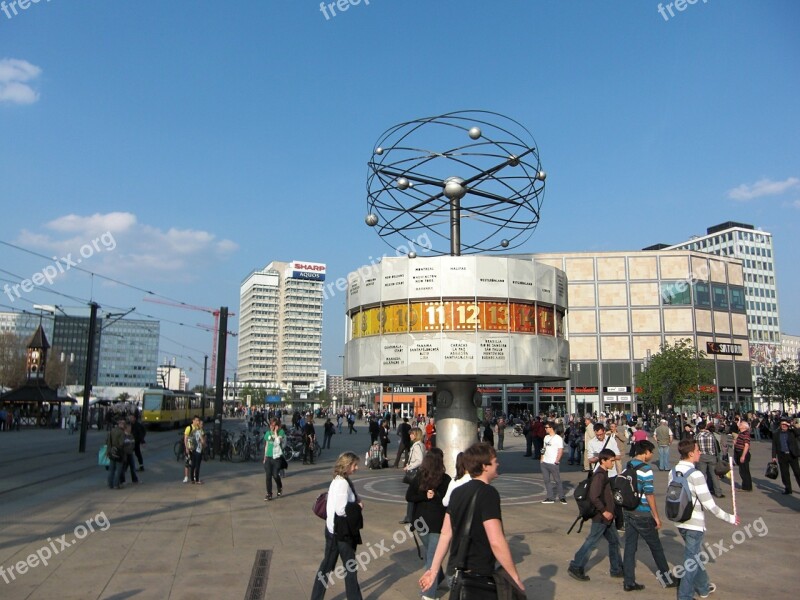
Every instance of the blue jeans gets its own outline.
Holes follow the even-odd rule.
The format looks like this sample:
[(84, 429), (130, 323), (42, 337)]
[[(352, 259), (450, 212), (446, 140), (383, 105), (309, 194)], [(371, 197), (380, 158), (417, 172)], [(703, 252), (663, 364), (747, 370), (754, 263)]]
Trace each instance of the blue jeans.
[(659, 469), (664, 470), (670, 470), (669, 459), (669, 454), (670, 446), (663, 446), (659, 445), (658, 450), (659, 460), (658, 458)]
[(643, 539), (648, 546), (654, 559), (659, 574), (665, 574), (670, 570), (655, 525), (655, 521), (651, 513), (642, 511), (632, 511), (624, 510), (625, 527), (623, 568), (624, 574), (624, 585), (631, 586), (636, 583), (635, 575), (636, 555), (639, 536)]
[[(703, 564), (699, 566), (695, 564), (695, 568), (691, 571), (685, 568), (685, 573), (681, 579), (678, 594), (678, 600), (692, 600), (696, 592), (701, 595), (707, 595), (709, 588), (709, 578)], [(698, 555), (703, 549), (704, 532), (700, 531), (677, 528), (685, 542), (684, 565), (688, 565), (690, 560), (696, 563)]]
[(346, 568), (349, 560), (351, 565), (355, 564), (355, 548), (346, 542), (336, 540), (333, 534), (329, 533), (325, 525), (325, 550), (324, 556), (314, 580), (314, 584), (312, 589), (311, 600), (323, 600), (326, 590), (340, 582), (339, 577), (333, 574), (338, 558), (341, 557), (343, 565), (345, 565), (345, 592), (347, 600), (362, 600), (362, 594), (357, 579), (357, 572)]
[[(440, 536), (440, 533), (432, 533), (424, 534), (419, 533), (420, 538), (425, 548), (426, 557), (425, 562), (425, 571), (429, 570), (432, 564), (433, 560)], [(441, 566), (436, 577), (430, 588), (424, 590), (421, 594), (422, 596), (435, 597), (435, 592), (439, 584), (445, 578)]]
[(120, 480), (126, 466), (126, 463), (122, 461), (118, 461), (111, 459), (109, 465), (107, 481), (109, 488), (118, 488), (120, 485)]
[(620, 552), (620, 546), (619, 539), (613, 519), (609, 524), (603, 521), (593, 521), (589, 534), (583, 544), (577, 552), (569, 565), (574, 568), (583, 569), (588, 561), (591, 552), (595, 548), (601, 537), (605, 537), (609, 546), (609, 557), (611, 568), (611, 573), (622, 573), (623, 567)]

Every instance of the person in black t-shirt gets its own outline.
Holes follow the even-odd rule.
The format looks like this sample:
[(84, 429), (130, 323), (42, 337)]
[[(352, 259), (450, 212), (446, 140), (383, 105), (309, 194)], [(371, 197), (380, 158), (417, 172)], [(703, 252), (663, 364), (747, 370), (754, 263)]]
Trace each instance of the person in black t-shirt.
[[(460, 567), (472, 577), (481, 577), (490, 583), (496, 561), (505, 570), (519, 589), (524, 592), (524, 586), (519, 576), (503, 531), (499, 492), (489, 484), (498, 476), (499, 465), (495, 449), (486, 443), (476, 443), (464, 452), (466, 469), (473, 479), (455, 490), (451, 497), (432, 564), (419, 580), (420, 589), (427, 590), (433, 582), (449, 548), (453, 567)], [(469, 528), (469, 545), (463, 565), (454, 564), (458, 557), (464, 528)], [(465, 523), (469, 506), (474, 495), (476, 499), (472, 522)], [(496, 598), (496, 591), (488, 593), (487, 598)]]
[(303, 460), (303, 464), (314, 464), (314, 454), (316, 437), (314, 424), (313, 423), (313, 417), (309, 415), (303, 430), (303, 439), (304, 445)]

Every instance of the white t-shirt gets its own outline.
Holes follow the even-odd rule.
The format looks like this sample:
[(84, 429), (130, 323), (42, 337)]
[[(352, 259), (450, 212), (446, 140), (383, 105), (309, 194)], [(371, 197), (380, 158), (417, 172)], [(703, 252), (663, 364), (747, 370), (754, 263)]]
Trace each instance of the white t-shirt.
[(558, 456), (558, 450), (564, 448), (563, 438), (556, 434), (545, 435), (544, 442), (544, 454), (541, 461), (548, 464), (555, 464)]
[[(588, 456), (591, 458), (597, 457), (605, 445), (606, 449), (613, 451), (616, 456), (621, 454), (615, 439), (607, 433), (602, 441), (596, 437), (589, 442), (587, 452)], [(615, 467), (613, 464), (612, 467), (608, 472), (608, 477), (617, 477), (617, 472)], [(596, 469), (599, 463), (594, 463)], [(608, 439), (608, 445), (605, 444)]]

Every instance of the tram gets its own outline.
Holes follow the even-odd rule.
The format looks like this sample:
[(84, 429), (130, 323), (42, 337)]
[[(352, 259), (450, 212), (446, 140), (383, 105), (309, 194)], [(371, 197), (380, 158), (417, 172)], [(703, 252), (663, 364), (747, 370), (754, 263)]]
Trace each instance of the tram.
[(198, 415), (205, 421), (211, 421), (213, 413), (213, 397), (207, 396), (203, 399), (201, 394), (163, 389), (151, 389), (144, 392), (142, 403), (142, 422), (147, 426), (153, 427), (170, 428), (184, 426), (190, 423), (194, 415)]

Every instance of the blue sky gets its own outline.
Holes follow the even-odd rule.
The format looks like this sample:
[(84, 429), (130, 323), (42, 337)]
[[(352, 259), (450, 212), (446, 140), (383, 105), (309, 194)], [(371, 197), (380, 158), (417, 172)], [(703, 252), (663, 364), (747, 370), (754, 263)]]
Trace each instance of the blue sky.
[[(800, 5), (793, 1), (699, 1), (665, 20), (654, 1), (473, 1), (369, 0), (326, 19), (317, 1), (157, 2), (42, 0), (8, 17), (0, 8), (0, 239), (49, 256), (73, 252), (108, 230), (114, 235), (115, 249), (101, 245), (80, 266), (190, 304), (237, 309), (240, 280), (273, 259), (327, 262), (329, 280), (344, 275), (387, 249), (364, 223), (367, 166), (374, 142), (385, 129), (402, 121), (463, 109), (495, 110), (522, 122), (535, 136), (548, 178), (541, 223), (522, 251), (538, 252), (639, 249), (656, 242), (679, 242), (727, 219), (751, 223), (774, 234), (782, 331), (799, 335), (800, 253), (800, 39), (796, 34)], [(31, 309), (31, 302), (77, 305), (44, 289), (193, 325), (211, 320), (205, 315), (142, 302), (143, 293), (72, 270), (13, 301), (0, 295), (0, 306)], [(161, 352), (190, 368), (212, 346), (210, 333), (164, 322)], [(341, 373), (344, 298), (326, 300), (323, 367)], [(0, 245), (0, 268), (26, 278), (53, 262)], [(235, 366), (235, 338), (229, 349), (230, 376)]]

